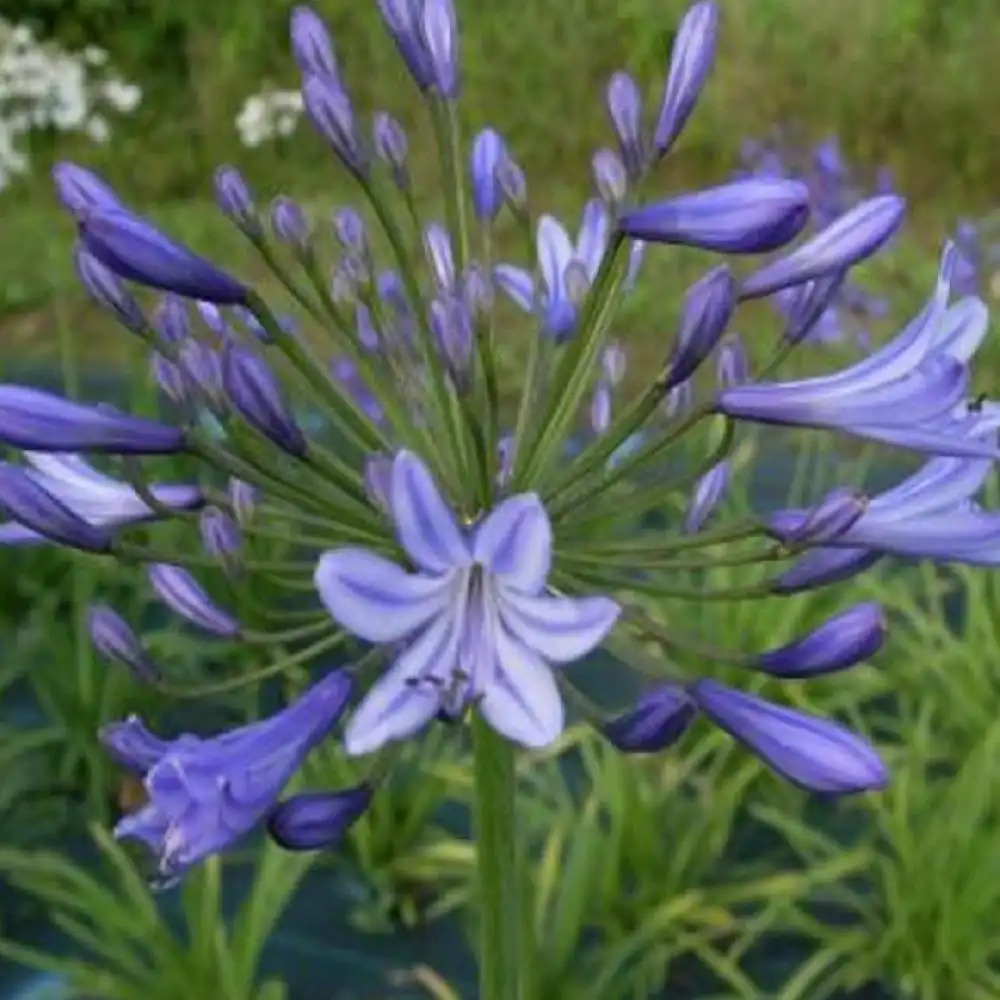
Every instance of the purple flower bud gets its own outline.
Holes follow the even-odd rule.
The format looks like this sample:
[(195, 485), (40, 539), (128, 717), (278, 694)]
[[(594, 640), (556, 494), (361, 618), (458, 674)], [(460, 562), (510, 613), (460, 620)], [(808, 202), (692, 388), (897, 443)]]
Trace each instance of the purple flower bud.
[(396, 119), (386, 112), (380, 112), (375, 115), (373, 134), (374, 148), (377, 156), (390, 167), (396, 184), (401, 189), (405, 190), (408, 186), (408, 176), (406, 168), (406, 161), (408, 153), (408, 141), (403, 127)]
[(423, 0), (420, 28), (424, 48), (434, 87), (444, 97), (452, 101), (458, 96), (459, 86), (458, 43), (458, 30), (456, 12), (452, 0)]
[(222, 378), (224, 390), (234, 407), (248, 424), (288, 453), (300, 457), (306, 453), (307, 447), (305, 439), (293, 416), (277, 381), (264, 359), (250, 350), (233, 343), (225, 348), (222, 361)]
[(292, 9), (290, 20), (290, 33), (293, 55), (303, 75), (314, 75), (327, 78), (338, 86), (340, 85), (340, 72), (330, 35), (323, 21), (309, 6), (297, 6)]
[(526, 179), (523, 171), (520, 167), (509, 155), (505, 155), (498, 164), (496, 168), (496, 176), (505, 200), (515, 213), (523, 212), (527, 206), (527, 192)]
[(669, 69), (658, 119), (654, 133), (654, 148), (659, 156), (665, 155), (671, 148), (690, 117), (714, 61), (719, 14), (718, 5), (712, 0), (704, 0), (690, 7), (681, 22), (675, 36)]
[(598, 436), (606, 432), (611, 423), (612, 409), (612, 398), (610, 388), (606, 382), (602, 380), (597, 383), (591, 400), (590, 413), (590, 423), (593, 433)]
[(799, 233), (807, 221), (809, 209), (809, 190), (802, 182), (782, 179), (750, 178), (691, 193), (625, 212), (618, 220), (619, 231), (627, 236), (654, 242), (691, 246), (723, 253), (746, 254), (769, 252), (787, 243)]
[(108, 311), (127, 329), (139, 335), (144, 335), (149, 326), (137, 302), (118, 277), (95, 257), (82, 244), (77, 243), (74, 249), (74, 262), (78, 277), (91, 298)]
[(781, 337), (789, 344), (797, 344), (810, 334), (832, 304), (838, 293), (842, 289), (846, 272), (840, 271), (806, 282), (797, 288), (791, 289), (792, 295), (785, 328)]
[(277, 239), (288, 246), (301, 250), (307, 247), (311, 237), (311, 227), (304, 211), (298, 203), (289, 197), (279, 196), (271, 204), (271, 225)]
[(237, 523), (244, 528), (251, 523), (259, 498), (260, 490), (254, 485), (235, 478), (230, 478), (228, 491), (230, 505)]
[(462, 284), (463, 302), (468, 313), (473, 318), (488, 314), (492, 307), (494, 297), (493, 288), (483, 269), (477, 262), (473, 261), (468, 265)]
[(411, 75), (419, 88), (425, 91), (435, 83), (435, 76), (426, 47), (420, 22), (420, 5), (411, 0), (378, 0), (383, 19)]
[(222, 166), (215, 171), (214, 184), (216, 202), (223, 214), (228, 218), (245, 234), (253, 238), (258, 238), (264, 235), (253, 197), (248, 185), (240, 172), (233, 166)]
[(80, 550), (100, 553), (110, 551), (112, 542), (110, 533), (104, 528), (93, 525), (83, 519), (68, 506), (42, 486), (25, 467), (0, 462), (0, 507), (12, 520), (53, 541)]
[(716, 464), (699, 479), (693, 491), (684, 524), (684, 533), (689, 534), (697, 533), (722, 499), (731, 482), (732, 466), (730, 460), (722, 460)]
[(497, 483), (503, 487), (508, 482), (513, 469), (516, 447), (516, 441), (514, 435), (503, 435), (497, 443), (498, 460)]
[(888, 783), (888, 773), (877, 753), (868, 743), (838, 724), (769, 703), (758, 697), (729, 688), (710, 680), (702, 680), (693, 685), (690, 692), (700, 709), (718, 725), (756, 754), (785, 779), (809, 791), (830, 794), (845, 794), (882, 788)]
[(231, 565), (238, 556), (242, 547), (242, 537), (237, 523), (226, 513), (215, 507), (206, 507), (200, 515), (199, 526), (203, 547), (211, 557), (226, 565)]
[(895, 195), (884, 195), (862, 201), (786, 256), (763, 267), (744, 281), (740, 293), (742, 298), (754, 298), (769, 295), (783, 288), (845, 270), (876, 252), (900, 226), (905, 212), (905, 200)]
[(141, 217), (122, 210), (105, 210), (92, 212), (80, 224), (81, 237), (87, 249), (105, 265), (120, 277), (187, 297), (225, 304), (244, 302), (248, 294), (246, 287), (185, 247), (173, 241)]
[(688, 289), (683, 304), (679, 330), (670, 362), (665, 389), (669, 389), (688, 379), (715, 347), (727, 327), (735, 306), (735, 285), (728, 266), (720, 265), (710, 271)]
[(862, 603), (830, 619), (807, 636), (784, 646), (759, 655), (754, 662), (755, 667), (769, 674), (786, 679), (798, 679), (845, 669), (871, 657), (882, 647), (886, 632), (886, 622), (882, 608), (877, 603)]
[(160, 678), (160, 671), (147, 652), (139, 639), (121, 616), (106, 604), (94, 604), (89, 607), (87, 613), (87, 624), (93, 647), (106, 659), (124, 665), (136, 679), (146, 683), (156, 683)]
[(820, 588), (849, 579), (871, 568), (881, 557), (882, 553), (862, 548), (819, 548), (808, 553), (797, 561), (793, 566), (770, 583), (770, 590), (776, 594), (792, 594)]
[(632, 77), (626, 72), (616, 72), (611, 76), (607, 89), (606, 97), (608, 112), (617, 137), (622, 158), (629, 177), (635, 181), (643, 170), (645, 155), (642, 131), (642, 100), (638, 87)]
[(105, 408), (80, 404), (32, 387), (0, 383), (0, 442), (25, 450), (49, 452), (102, 452), (114, 454), (167, 454), (182, 451), (185, 446), (185, 435), (182, 429), (134, 416), (109, 411)]
[(120, 200), (113, 190), (94, 173), (70, 162), (59, 162), (52, 168), (52, 176), (55, 183), (57, 196), (65, 208), (78, 220), (95, 211), (117, 210), (122, 207)]
[(187, 339), (191, 334), (190, 319), (186, 302), (176, 295), (168, 294), (162, 298), (153, 315), (153, 326), (156, 332), (165, 344), (177, 345)]
[(198, 301), (196, 307), (200, 318), (208, 330), (217, 337), (224, 338), (230, 334), (230, 326), (220, 308), (211, 302)]
[(444, 298), (438, 297), (433, 300), (430, 306), (430, 325), (439, 344), (452, 377), (459, 387), (465, 387), (468, 380), (473, 344), (471, 319), (462, 302), (454, 297), (449, 296)]
[(153, 352), (150, 359), (151, 373), (159, 388), (170, 401), (178, 405), (185, 405), (190, 402), (191, 394), (191, 386), (183, 370), (158, 352)]
[(667, 683), (645, 693), (631, 710), (604, 724), (601, 732), (617, 749), (627, 753), (648, 753), (661, 751), (673, 745), (689, 727), (697, 712), (695, 704), (681, 687)]
[(618, 206), (626, 196), (628, 185), (628, 175), (624, 164), (618, 155), (611, 149), (603, 148), (595, 153), (592, 159), (592, 168), (595, 186), (600, 197), (610, 206)]
[(490, 221), (495, 218), (503, 203), (503, 194), (497, 174), (499, 166), (506, 156), (506, 148), (502, 136), (492, 128), (486, 128), (479, 132), (473, 141), (470, 168), (472, 184), (472, 194), (476, 215), (482, 221)]
[(424, 247), (438, 286), (443, 291), (448, 291), (454, 288), (456, 283), (456, 275), (450, 235), (439, 223), (432, 223), (425, 227), (423, 237)]
[(221, 357), (217, 350), (202, 342), (192, 338), (182, 344), (178, 352), (178, 365), (192, 386), (197, 388), (211, 404), (222, 407), (225, 402), (225, 395), (223, 391)]
[(745, 383), (749, 378), (749, 360), (742, 340), (738, 334), (732, 334), (724, 340), (720, 346), (716, 361), (716, 375), (718, 383), (723, 387)]
[(336, 83), (325, 77), (311, 74), (305, 77), (302, 87), (305, 109), (315, 128), (328, 143), (341, 161), (354, 175), (365, 176), (368, 165), (368, 156), (358, 132), (355, 116), (349, 97)]
[(369, 246), (364, 221), (361, 216), (354, 208), (344, 207), (336, 210), (333, 214), (332, 220), (335, 234), (338, 241), (345, 251), (356, 256), (363, 257), (367, 256), (369, 252)]
[(377, 352), (380, 346), (380, 339), (369, 309), (364, 303), (357, 302), (355, 306), (356, 329), (358, 341), (367, 352)]
[(149, 566), (147, 572), (148, 580), (159, 598), (174, 612), (203, 631), (224, 638), (234, 638), (240, 634), (240, 626), (232, 615), (215, 604), (198, 582), (184, 569), (173, 564), (156, 563)]
[(268, 818), (267, 829), (270, 836), (279, 846), (290, 851), (305, 851), (331, 847), (337, 844), (351, 826), (368, 809), (373, 791), (368, 784), (361, 784), (336, 793), (300, 793), (278, 804)]
[(383, 511), (387, 512), (391, 510), (390, 503), (392, 478), (393, 456), (380, 453), (376, 453), (366, 458), (364, 465), (364, 481), (366, 494), (372, 504)]
[(802, 511), (780, 511), (771, 516), (769, 529), (786, 545), (821, 545), (835, 541), (853, 526), (866, 510), (869, 502), (865, 496), (850, 488), (840, 487), (829, 492), (814, 508)]

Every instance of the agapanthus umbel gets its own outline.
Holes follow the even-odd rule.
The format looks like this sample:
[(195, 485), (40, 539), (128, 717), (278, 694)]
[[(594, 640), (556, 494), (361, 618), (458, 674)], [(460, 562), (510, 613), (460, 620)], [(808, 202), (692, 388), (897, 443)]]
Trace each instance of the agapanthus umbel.
[[(817, 327), (850, 268), (879, 249), (899, 227), (903, 203), (887, 191), (859, 206), (829, 207), (806, 229), (815, 191), (778, 171), (682, 193), (651, 195), (654, 168), (679, 140), (714, 58), (719, 12), (711, 0), (694, 3), (677, 32), (655, 128), (647, 131), (637, 83), (619, 71), (607, 87), (608, 141), (592, 158), (595, 185), (575, 234), (530, 202), (527, 181), (502, 130), (488, 126), (464, 143), (454, 109), (461, 87), (457, 16), (449, 0), (381, 0), (386, 27), (435, 123), (441, 154), (443, 219), (427, 217), (406, 166), (409, 144), (398, 121), (376, 112), (370, 140), (320, 17), (303, 7), (292, 12), (292, 45), (310, 120), (358, 189), (359, 207), (331, 206), (329, 227), (284, 194), (274, 199), (269, 231), (240, 172), (227, 166), (214, 179), (219, 206), (288, 289), (296, 314), (291, 319), (240, 278), (166, 236), (81, 166), (57, 167), (56, 188), (80, 230), (84, 281), (111, 314), (148, 344), (171, 417), (142, 417), (20, 386), (0, 385), (0, 441), (27, 450), (30, 468), (12, 464), (0, 500), (10, 517), (0, 540), (12, 545), (40, 536), (145, 563), (151, 594), (212, 641), (272, 649), (271, 677), (291, 665), (315, 664), (313, 685), (273, 717), (211, 738), (156, 739), (135, 719), (108, 728), (104, 738), (119, 759), (144, 776), (150, 804), (118, 827), (153, 848), (163, 876), (174, 876), (261, 823), (290, 850), (333, 845), (368, 806), (390, 768), (391, 744), (431, 726), (482, 723), (521, 748), (552, 747), (566, 727), (576, 661), (610, 638), (623, 661), (663, 646), (662, 671), (633, 707), (588, 719), (623, 752), (663, 752), (701, 719), (720, 727), (787, 779), (814, 792), (842, 793), (882, 787), (888, 775), (875, 749), (836, 722), (800, 713), (713, 678), (713, 659), (673, 612), (659, 625), (634, 598), (769, 600), (848, 577), (889, 555), (995, 563), (996, 516), (972, 501), (996, 454), (994, 404), (968, 400), (969, 363), (985, 332), (985, 305), (972, 295), (952, 304), (954, 252), (948, 249), (926, 308), (884, 347), (834, 375), (785, 382), (777, 370), (790, 348)], [(926, 468), (893, 490), (869, 499), (858, 482), (736, 527), (725, 521), (739, 421), (824, 428), (927, 454)], [(705, 255), (703, 278), (673, 296), (680, 306), (677, 334), (651, 369), (626, 372), (627, 341), (613, 325), (616, 307), (639, 279), (639, 257), (671, 252), (655, 244), (692, 246)], [(718, 650), (720, 661), (791, 682), (847, 668), (875, 654), (887, 635), (880, 608), (865, 603), (834, 615), (806, 635), (772, 650)], [(344, 716), (346, 751), (357, 759), (354, 784), (279, 797), (307, 754)], [(783, 288), (793, 299), (787, 329), (772, 345), (742, 339), (729, 329), (745, 300)], [(119, 614), (105, 607), (91, 624), (100, 650), (154, 680), (142, 643)], [(717, 558), (746, 569), (746, 583), (728, 591), (677, 588), (680, 549), (705, 569)], [(138, 457), (180, 453), (202, 464), (199, 486), (151, 485)], [(492, 227), (508, 211), (533, 260), (496, 260)], [(517, 312), (530, 331), (517, 378), (499, 356)], [(323, 674), (323, 656), (338, 645), (365, 645), (351, 665)], [(111, 455), (121, 479), (100, 473), (70, 453)], [(649, 528), (648, 513), (681, 511), (666, 530)], [(150, 308), (134, 284), (164, 293)], [(137, 546), (129, 533), (138, 521), (152, 534)], [(266, 608), (253, 599), (256, 580), (269, 587)], [(177, 545), (182, 527), (204, 552)], [(776, 260), (742, 263), (777, 250)], [(685, 474), (675, 456), (694, 457)], [(690, 434), (698, 446), (674, 450)]]

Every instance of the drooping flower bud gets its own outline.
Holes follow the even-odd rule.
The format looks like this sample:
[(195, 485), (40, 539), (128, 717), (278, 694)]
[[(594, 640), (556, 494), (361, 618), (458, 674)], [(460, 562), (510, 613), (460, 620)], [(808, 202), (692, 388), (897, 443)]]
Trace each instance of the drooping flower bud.
[(668, 390), (688, 379), (715, 347), (725, 330), (735, 308), (735, 284), (728, 266), (720, 265), (710, 271), (688, 289), (683, 303), (679, 329), (663, 389)]
[(143, 337), (148, 329), (148, 324), (142, 311), (137, 302), (118, 277), (92, 254), (81, 243), (77, 243), (74, 249), (74, 261), (77, 274), (87, 292), (93, 300), (111, 313), (125, 328)]
[(288, 453), (300, 457), (306, 453), (307, 443), (293, 416), (279, 384), (265, 360), (252, 351), (234, 343), (225, 348), (222, 359), (222, 380), (225, 393), (236, 410), (248, 424)]
[(87, 625), (93, 646), (105, 659), (124, 665), (136, 679), (146, 683), (154, 683), (160, 679), (160, 671), (134, 632), (120, 615), (106, 604), (94, 604), (89, 607), (87, 613)]
[(155, 563), (148, 567), (147, 576), (151, 585), (159, 598), (172, 610), (187, 621), (206, 632), (224, 638), (234, 638), (240, 634), (240, 626), (232, 615), (218, 606), (189, 572), (179, 566), (165, 563)]
[(278, 845), (289, 851), (311, 851), (336, 845), (355, 821), (368, 809), (373, 791), (366, 783), (338, 792), (324, 792), (300, 793), (278, 804), (271, 813), (267, 822), (268, 833)]
[(249, 187), (239, 170), (231, 166), (222, 166), (216, 170), (214, 177), (215, 199), (222, 213), (234, 223), (243, 233), (252, 238), (259, 238), (264, 234), (258, 212)]
[(681, 686), (670, 684), (654, 688), (643, 695), (632, 709), (603, 725), (602, 733), (618, 749), (627, 753), (649, 753), (662, 751), (673, 745), (686, 731), (697, 714), (697, 707)]

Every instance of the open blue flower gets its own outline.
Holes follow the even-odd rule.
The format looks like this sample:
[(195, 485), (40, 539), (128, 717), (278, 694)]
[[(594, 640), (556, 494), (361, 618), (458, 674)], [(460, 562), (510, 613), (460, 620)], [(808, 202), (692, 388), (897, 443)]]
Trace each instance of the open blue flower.
[(368, 693), (348, 722), (344, 740), (349, 754), (368, 754), (389, 741), (409, 737), (440, 713), (458, 718), (471, 703), (497, 732), (526, 747), (548, 746), (564, 728), (563, 706), (550, 664), (577, 660), (599, 644), (615, 624), (620, 610), (615, 602), (599, 595), (579, 599), (553, 595), (546, 587), (552, 556), (552, 532), (548, 516), (536, 494), (523, 494), (507, 498), (469, 530), (462, 530), (422, 461), (405, 450), (394, 459), (388, 501), (400, 544), (419, 572), (411, 573), (378, 555), (359, 548), (341, 548), (322, 555), (314, 579), (326, 607), (337, 622), (365, 641), (401, 645), (394, 662)]
[(188, 733), (170, 741), (154, 737), (135, 716), (105, 728), (100, 736), (107, 747), (127, 767), (141, 775), (150, 800), (142, 809), (120, 821), (115, 831), (116, 838), (134, 837), (145, 842), (157, 856), (160, 876), (170, 880), (209, 855), (223, 851), (267, 817), (285, 785), (309, 753), (333, 728), (346, 706), (352, 687), (350, 676), (342, 671), (328, 674), (278, 714), (205, 740)]

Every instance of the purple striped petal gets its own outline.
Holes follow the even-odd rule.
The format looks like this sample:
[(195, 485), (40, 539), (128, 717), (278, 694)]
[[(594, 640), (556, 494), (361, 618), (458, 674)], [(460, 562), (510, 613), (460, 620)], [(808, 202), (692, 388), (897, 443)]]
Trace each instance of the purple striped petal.
[(523, 594), (538, 595), (543, 589), (551, 567), (552, 555), (552, 530), (548, 516), (538, 496), (534, 494), (521, 494), (507, 499), (494, 508), (475, 530), (472, 555), (475, 561), (497, 576), (505, 587)]
[(392, 512), (400, 544), (418, 568), (432, 574), (438, 574), (468, 564), (470, 560), (469, 546), (450, 509), (441, 495), (429, 471), (420, 459), (411, 452), (401, 451), (394, 460), (391, 492)]
[(313, 578), (323, 603), (336, 622), (360, 638), (373, 643), (395, 642), (417, 630), (446, 609), (450, 593), (449, 578), (430, 577), (408, 573), (391, 561), (359, 548), (341, 548), (322, 554)]
[(529, 312), (533, 311), (535, 294), (533, 278), (528, 271), (512, 265), (502, 264), (494, 266), (493, 275), (494, 280), (513, 302), (524, 310)]
[(574, 258), (574, 247), (566, 230), (558, 220), (549, 215), (543, 215), (538, 222), (536, 239), (538, 260), (542, 277), (549, 294), (550, 299), (561, 300), (565, 298), (565, 288), (564, 279), (566, 270)]
[(768, 252), (784, 245), (800, 232), (808, 218), (809, 190), (802, 182), (781, 179), (751, 178), (687, 194), (622, 213), (618, 223), (620, 232), (633, 238), (656, 242), (691, 246), (723, 253), (744, 254)]
[(838, 724), (771, 704), (758, 697), (726, 687), (713, 681), (703, 680), (693, 685), (690, 693), (704, 713), (723, 729), (758, 755), (781, 776), (806, 790), (828, 794), (847, 794), (884, 788), (888, 781), (887, 769), (875, 750), (864, 740)]
[(646, 692), (631, 710), (620, 715), (603, 725), (601, 730), (605, 736), (617, 749), (627, 753), (653, 753), (669, 748), (684, 734), (697, 714), (697, 707), (683, 688), (676, 685), (663, 685)]
[(580, 658), (598, 646), (614, 627), (621, 612), (620, 606), (610, 598), (595, 596), (578, 598), (546, 596), (529, 596), (503, 588), (499, 600), (501, 619), (512, 636), (547, 660), (556, 663), (568, 663)]
[(944, 316), (937, 334), (936, 349), (964, 363), (968, 363), (981, 345), (988, 331), (989, 325), (989, 310), (982, 300), (972, 297), (967, 297), (950, 307)]
[(886, 620), (881, 606), (874, 603), (862, 603), (830, 619), (804, 638), (757, 656), (754, 663), (755, 667), (769, 674), (786, 679), (803, 678), (845, 669), (869, 658), (882, 647), (886, 634)]
[(693, 491), (684, 522), (684, 533), (693, 534), (701, 530), (705, 522), (723, 498), (731, 482), (732, 463), (728, 460), (724, 460), (717, 463), (699, 479)]

